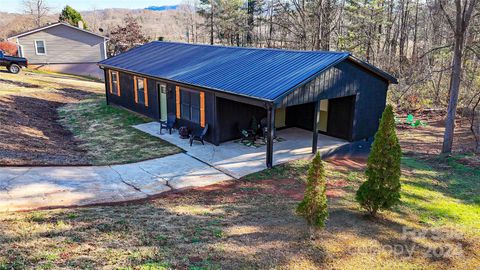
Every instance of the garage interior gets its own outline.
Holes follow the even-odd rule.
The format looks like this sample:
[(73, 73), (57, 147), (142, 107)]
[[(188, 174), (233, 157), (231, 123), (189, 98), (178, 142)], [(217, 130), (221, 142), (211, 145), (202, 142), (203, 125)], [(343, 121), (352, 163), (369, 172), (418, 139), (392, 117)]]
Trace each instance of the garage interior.
[[(345, 97), (320, 100), (319, 106), (317, 130), (319, 133), (349, 141), (352, 141), (353, 122), (355, 109), (355, 95)], [(257, 106), (222, 98), (217, 98), (217, 106), (218, 120), (223, 129), (221, 134), (219, 134), (219, 142), (221, 143), (240, 138), (240, 130), (249, 128), (253, 117), (257, 118), (258, 124), (263, 119), (267, 117), (267, 110)], [(285, 129), (295, 127), (310, 131), (314, 131), (315, 121), (316, 102), (302, 104), (284, 107), (275, 109), (275, 130)]]

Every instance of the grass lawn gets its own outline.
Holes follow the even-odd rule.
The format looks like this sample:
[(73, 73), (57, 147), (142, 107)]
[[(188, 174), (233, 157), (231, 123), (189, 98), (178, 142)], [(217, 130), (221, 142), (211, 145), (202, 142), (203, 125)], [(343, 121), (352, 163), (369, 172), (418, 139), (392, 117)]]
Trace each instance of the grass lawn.
[(26, 69), (26, 71), (37, 74), (45, 74), (54, 76), (58, 76), (68, 78), (79, 80), (83, 80), (97, 82), (102, 83), (104, 82), (96, 77), (95, 77), (83, 75), (70, 74), (66, 73), (60, 73), (46, 70)]
[[(307, 161), (296, 161), (249, 176), (242, 180), (165, 195), (145, 202), (108, 206), (0, 214), (0, 269), (53, 269), (57, 268), (96, 269), (338, 269), (476, 269), (480, 264), (480, 219), (479, 188), (480, 168), (464, 164), (464, 155), (452, 158), (422, 159), (405, 156), (402, 161), (402, 203), (390, 212), (382, 212), (376, 221), (366, 217), (354, 201), (354, 192), (363, 180), (362, 166), (352, 161), (333, 160), (326, 165), (328, 176), (329, 218), (326, 228), (316, 240), (309, 240), (305, 222), (293, 213), (303, 194)], [(419, 232), (416, 236), (404, 237), (403, 231), (412, 232)]]
[(181, 149), (171, 144), (133, 128), (132, 125), (144, 123), (152, 121), (152, 120), (137, 114), (132, 113), (126, 110), (106, 105), (103, 95), (93, 99), (87, 100), (77, 103), (64, 106), (59, 109), (60, 122), (72, 132), (75, 138), (80, 142), (79, 147), (85, 150), (88, 160), (95, 165), (103, 165), (121, 163), (128, 163), (175, 154), (181, 152)]
[(99, 165), (114, 164), (139, 161), (163, 156), (180, 152), (180, 149), (157, 138), (138, 131), (130, 126), (150, 120), (120, 109), (106, 106), (104, 102), (104, 84), (81, 76), (68, 75), (49, 72), (25, 71), (18, 74), (11, 74), (0, 69), (0, 121), (3, 125), (0, 131), (0, 165)]

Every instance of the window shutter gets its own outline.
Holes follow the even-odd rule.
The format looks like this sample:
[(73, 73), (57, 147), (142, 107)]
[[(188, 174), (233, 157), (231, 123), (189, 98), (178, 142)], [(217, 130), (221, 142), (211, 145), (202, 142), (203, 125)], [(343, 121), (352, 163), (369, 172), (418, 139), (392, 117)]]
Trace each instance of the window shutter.
[(120, 83), (120, 72), (116, 72), (117, 76), (117, 88), (118, 96), (121, 96)]
[(205, 94), (204, 92), (200, 92), (200, 125), (201, 127), (205, 127)]
[(110, 85), (109, 90), (110, 94), (114, 93), (113, 92), (112, 87), (112, 71), (110, 70), (108, 70), (109, 78), (109, 87)]
[(180, 111), (180, 87), (178, 86), (176, 86), (176, 115), (179, 120), (181, 116)]
[(148, 91), (147, 80), (145, 77), (144, 82), (144, 92), (145, 106), (148, 107)]
[(138, 88), (137, 83), (137, 77), (135, 76), (133, 77), (134, 81), (134, 97), (135, 103), (138, 103), (138, 91), (137, 86)]

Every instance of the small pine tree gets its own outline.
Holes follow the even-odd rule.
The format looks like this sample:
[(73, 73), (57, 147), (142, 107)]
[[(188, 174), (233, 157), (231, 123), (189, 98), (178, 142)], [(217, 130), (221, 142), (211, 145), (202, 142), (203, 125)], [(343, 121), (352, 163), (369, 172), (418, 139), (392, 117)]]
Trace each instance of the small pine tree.
[(86, 30), (87, 28), (87, 26), (80, 13), (68, 5), (67, 4), (61, 12), (59, 18), (60, 21), (69, 23), (69, 24), (77, 27), (78, 26), (78, 22), (81, 21), (83, 22), (83, 26)]
[(323, 164), (319, 153), (317, 153), (309, 167), (307, 179), (307, 184), (303, 201), (298, 206), (296, 210), (297, 214), (305, 218), (309, 226), (315, 229), (323, 228), (325, 226), (325, 222), (328, 216), (325, 172)]
[(370, 215), (375, 216), (379, 209), (389, 209), (400, 201), (400, 182), (401, 170), (400, 166), (402, 153), (395, 130), (395, 123), (393, 110), (392, 106), (388, 105), (383, 112), (378, 131), (377, 131), (367, 163), (366, 175), (367, 179), (360, 187), (357, 191), (356, 195), (356, 199), (363, 208), (368, 211)]

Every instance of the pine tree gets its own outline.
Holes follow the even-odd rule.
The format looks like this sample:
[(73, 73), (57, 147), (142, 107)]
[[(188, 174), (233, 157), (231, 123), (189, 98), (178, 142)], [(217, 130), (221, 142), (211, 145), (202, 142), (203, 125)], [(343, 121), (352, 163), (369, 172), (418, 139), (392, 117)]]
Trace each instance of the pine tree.
[(323, 228), (325, 226), (325, 222), (328, 216), (325, 172), (323, 164), (319, 152), (312, 161), (308, 173), (307, 184), (303, 201), (297, 206), (297, 214), (305, 218), (309, 226), (313, 227), (315, 229)]
[(363, 208), (368, 211), (370, 215), (375, 216), (378, 210), (384, 209), (388, 209), (399, 202), (400, 198), (400, 179), (401, 171), (400, 164), (402, 155), (395, 129), (395, 125), (393, 109), (389, 104), (385, 109), (381, 118), (380, 125), (375, 137), (370, 154), (368, 158), (366, 172), (367, 180), (361, 185), (356, 194), (356, 199)]
[(86, 30), (87, 28), (87, 26), (80, 13), (68, 5), (66, 5), (64, 9), (61, 12), (59, 18), (60, 21), (69, 23), (69, 24), (74, 26), (78, 26), (78, 22), (81, 21), (83, 22), (83, 26)]

